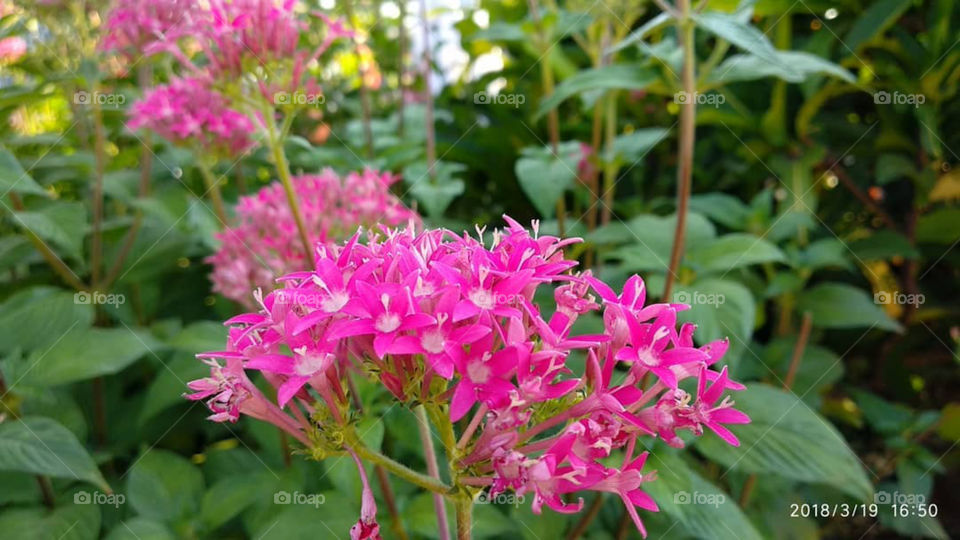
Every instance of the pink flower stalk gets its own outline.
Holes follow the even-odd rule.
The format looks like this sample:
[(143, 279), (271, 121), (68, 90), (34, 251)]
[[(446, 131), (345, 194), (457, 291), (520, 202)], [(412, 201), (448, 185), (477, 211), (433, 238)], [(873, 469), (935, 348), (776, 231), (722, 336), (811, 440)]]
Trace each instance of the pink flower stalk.
[(8, 64), (16, 62), (26, 54), (27, 48), (27, 42), (21, 37), (15, 36), (0, 39), (0, 63)]
[[(298, 236), (296, 224), (281, 184), (277, 182), (262, 189), (256, 194), (241, 198), (236, 208), (237, 225), (218, 234), (221, 247), (207, 261), (213, 265), (212, 279), (215, 291), (252, 309), (257, 308), (250, 291), (258, 289), (270, 291), (277, 287), (277, 279), (290, 273), (309, 269), (311, 265), (306, 261)], [(307, 175), (292, 178), (305, 224), (312, 241), (322, 243), (346, 238), (360, 227), (372, 227), (379, 223), (395, 226), (410, 222), (419, 223), (419, 217), (390, 192), (389, 188), (397, 179), (391, 175), (370, 170), (341, 177), (328, 168), (318, 175)], [(335, 279), (336, 275), (326, 275), (327, 280)], [(318, 314), (326, 313), (321, 309)]]
[(101, 49), (107, 51), (121, 51), (131, 56), (142, 54), (158, 43), (174, 46), (179, 38), (190, 34), (208, 23), (207, 13), (197, 0), (118, 0), (108, 14), (104, 25), (105, 35), (100, 44)]
[[(284, 288), (263, 295), (259, 311), (234, 318), (226, 351), (209, 355), (236, 358), (244, 370), (259, 370), (278, 393), (275, 406), (311, 423), (303, 432), (314, 446), (329, 452), (354, 453), (343, 441), (329, 441), (322, 434), (350, 429), (348, 372), (368, 374), (407, 407), (421, 404), (447, 416), (460, 443), (450, 457), (461, 490), (488, 486), (492, 497), (506, 490), (533, 495), (533, 512), (541, 513), (543, 505), (563, 514), (581, 510), (586, 490), (619, 495), (640, 533), (647, 534), (637, 510), (658, 511), (643, 485), (656, 480), (656, 472), (645, 470), (647, 452), (636, 454), (637, 442), (659, 437), (674, 446), (684, 446), (678, 431), (701, 435), (705, 426), (733, 445), (740, 444), (726, 426), (750, 421), (723, 393), (744, 387), (729, 380), (725, 367), (719, 373), (709, 368), (726, 352), (725, 340), (695, 347), (692, 324), (677, 328), (676, 313), (688, 307), (680, 304), (645, 304), (645, 286), (637, 275), (631, 278), (620, 296), (588, 272), (572, 273), (575, 262), (564, 258), (563, 247), (579, 240), (538, 235), (506, 217), (509, 226), (486, 239), (441, 229), (424, 231), (382, 229), (361, 243), (359, 233), (342, 244), (317, 245), (316, 270), (292, 273), (283, 279)], [(598, 335), (571, 335), (574, 324), (582, 315), (603, 310), (604, 332)], [(212, 383), (190, 383), (204, 389), (217, 416), (235, 394), (212, 393)], [(539, 288), (553, 289), (556, 306), (549, 318), (535, 300)], [(365, 499), (363, 516), (354, 529), (357, 538), (375, 526)], [(586, 356), (586, 369), (579, 373), (570, 360), (574, 354)], [(683, 390), (684, 381), (695, 382), (695, 396)]]
[(133, 104), (129, 125), (131, 129), (148, 128), (176, 145), (194, 148), (214, 156), (237, 156), (254, 145), (251, 136), (256, 129), (249, 117), (229, 107), (227, 100), (224, 96), (212, 90), (201, 80), (193, 78), (173, 79), (170, 84), (158, 86), (148, 91), (142, 99)]

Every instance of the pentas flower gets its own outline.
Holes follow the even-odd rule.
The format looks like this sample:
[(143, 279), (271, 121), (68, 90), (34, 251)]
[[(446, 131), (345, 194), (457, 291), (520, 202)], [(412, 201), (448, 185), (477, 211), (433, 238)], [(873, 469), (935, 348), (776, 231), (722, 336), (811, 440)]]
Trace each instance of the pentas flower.
[(26, 54), (27, 48), (27, 42), (22, 37), (16, 36), (7, 37), (0, 40), (0, 63), (8, 64), (16, 62)]
[(131, 129), (148, 128), (176, 145), (202, 150), (206, 155), (227, 156), (238, 156), (253, 146), (252, 135), (255, 129), (252, 121), (245, 115), (229, 107), (225, 97), (209, 88), (203, 80), (192, 78), (172, 80), (169, 84), (156, 87), (148, 91), (142, 99), (133, 104), (129, 125)]
[[(259, 288), (269, 292), (276, 288), (278, 279), (293, 272), (309, 269), (312, 265), (305, 258), (295, 222), (281, 184), (275, 181), (255, 194), (241, 198), (236, 208), (236, 225), (218, 234), (220, 249), (206, 260), (213, 266), (212, 279), (215, 291), (252, 309), (256, 307), (251, 292)], [(322, 243), (346, 238), (360, 227), (372, 227), (378, 223), (394, 226), (410, 222), (419, 223), (419, 215), (405, 207), (388, 189), (398, 179), (392, 175), (369, 170), (341, 177), (328, 168), (319, 174), (294, 177), (292, 182), (306, 227), (312, 241)], [(396, 311), (412, 301), (404, 298), (388, 299), (388, 307), (379, 307), (383, 293), (365, 287), (365, 295), (353, 297), (346, 291), (342, 269), (333, 261), (321, 258), (317, 262), (317, 273), (308, 276), (313, 285), (301, 301), (315, 301), (308, 321), (318, 321), (345, 308), (356, 314), (368, 313), (371, 333), (378, 326), (386, 328), (394, 324), (393, 316), (376, 319), (373, 313), (397, 315), (397, 324), (403, 325), (405, 314)], [(379, 339), (379, 346), (388, 346), (403, 333), (395, 332)], [(357, 322), (347, 329), (341, 324), (338, 332), (360, 332)], [(434, 319), (408, 322), (437, 325)], [(368, 285), (357, 280), (350, 288)]]
[(105, 34), (99, 45), (103, 51), (120, 51), (130, 56), (144, 54), (145, 51), (156, 49), (159, 43), (174, 47), (179, 38), (193, 33), (209, 24), (209, 13), (198, 0), (117, 0), (109, 12), (104, 23)]
[[(727, 426), (750, 421), (724, 393), (744, 388), (729, 379), (726, 369), (712, 370), (727, 349), (725, 340), (696, 347), (693, 324), (677, 325), (677, 312), (688, 307), (680, 304), (645, 304), (645, 285), (638, 276), (631, 277), (620, 294), (587, 272), (574, 273), (575, 262), (564, 258), (563, 248), (576, 240), (541, 235), (506, 217), (507, 227), (485, 238), (483, 229), (475, 236), (445, 230), (383, 229), (355, 235), (341, 244), (318, 244), (314, 270), (290, 273), (281, 280), (282, 288), (257, 297), (260, 310), (234, 318), (226, 350), (204, 356), (229, 359), (233, 370), (259, 371), (276, 392), (274, 406), (284, 414), (267, 420), (300, 427), (313, 455), (376, 456), (352, 429), (351, 374), (372, 378), (403, 405), (430, 408), (433, 419), (459, 442), (447, 453), (457, 485), (437, 492), (532, 494), (533, 511), (580, 512), (585, 491), (606, 492), (619, 496), (639, 531), (646, 534), (638, 509), (657, 512), (657, 505), (643, 488), (657, 477), (647, 466), (648, 452), (636, 453), (638, 441), (648, 448), (655, 437), (682, 448), (682, 430), (699, 437), (706, 427), (733, 445), (740, 443)], [(216, 376), (193, 384), (222, 422), (248, 412), (252, 391), (236, 393)], [(355, 538), (376, 534), (376, 523), (365, 491), (362, 516), (351, 532)], [(576, 321), (602, 310), (603, 332), (595, 335), (575, 334)], [(541, 305), (538, 300), (553, 296), (553, 305)]]

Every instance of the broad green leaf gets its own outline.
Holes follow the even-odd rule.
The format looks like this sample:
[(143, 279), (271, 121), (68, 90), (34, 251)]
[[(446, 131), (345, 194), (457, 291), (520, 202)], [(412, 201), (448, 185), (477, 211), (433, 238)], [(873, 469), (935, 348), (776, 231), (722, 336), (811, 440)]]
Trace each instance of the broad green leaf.
[(667, 13), (660, 13), (652, 18), (639, 28), (631, 33), (623, 40), (607, 50), (606, 53), (611, 54), (619, 51), (635, 43), (642, 43), (642, 41), (650, 31), (668, 22), (672, 17)]
[(578, 146), (574, 147), (564, 143), (555, 156), (550, 148), (539, 148), (525, 149), (522, 155), (515, 164), (515, 172), (521, 187), (541, 216), (548, 218), (554, 217), (556, 201), (574, 184), (580, 152)]
[(0, 491), (0, 505), (7, 505), (11, 503), (32, 503), (41, 500), (41, 493), (38, 485), (36, 476), (28, 473), (8, 471), (0, 471), (0, 484), (4, 489)]
[(425, 209), (428, 215), (435, 218), (440, 217), (455, 198), (464, 192), (465, 186), (463, 180), (453, 177), (466, 169), (464, 164), (439, 161), (434, 164), (435, 172), (433, 179), (426, 162), (418, 162), (408, 165), (403, 172), (404, 180), (409, 186), (409, 191)]
[(929, 243), (952, 244), (960, 237), (960, 208), (942, 208), (923, 215), (917, 220), (916, 237), (917, 242)]
[(46, 351), (34, 353), (26, 362), (34, 366), (26, 374), (24, 380), (30, 384), (52, 386), (117, 373), (147, 353), (158, 350), (160, 345), (147, 334), (141, 331), (122, 328), (92, 328), (70, 332)]
[[(693, 322), (699, 326), (694, 338), (701, 344), (718, 339), (730, 338), (731, 351), (742, 349), (752, 336), (756, 315), (755, 300), (749, 290), (737, 281), (725, 279), (708, 278), (696, 281), (689, 285), (677, 285), (670, 301), (689, 304), (691, 309), (678, 313), (678, 319), (685, 322)], [(731, 352), (729, 360), (735, 358), (738, 353)]]
[(93, 320), (93, 307), (88, 303), (79, 303), (83, 298), (74, 293), (51, 287), (42, 286), (22, 289), (7, 299), (0, 307), (0, 351), (9, 352), (14, 346), (30, 351), (48, 348), (67, 334), (75, 332), (82, 333), (89, 328)]
[(783, 262), (785, 258), (784, 254), (775, 246), (766, 240), (747, 233), (733, 233), (718, 238), (712, 242), (687, 251), (687, 261), (696, 269), (701, 269), (705, 272), (726, 272), (733, 269), (754, 264), (773, 262)]
[[(495, 508), (496, 504), (473, 504), (473, 527), (472, 532), (473, 538), (496, 538), (513, 537), (518, 532), (514, 528), (515, 524)], [(428, 493), (421, 493), (412, 499), (404, 514), (405, 520), (409, 531), (427, 538), (438, 538), (437, 514), (434, 508), (432, 495)], [(456, 521), (452, 503), (448, 501), (446, 505), (448, 524), (454, 532)], [(530, 505), (529, 494), (523, 503)], [(518, 499), (512, 499), (517, 504), (521, 504)]]
[(774, 47), (764, 34), (760, 30), (746, 22), (736, 15), (710, 11), (696, 13), (691, 16), (697, 26), (716, 36), (725, 40), (765, 61), (775, 64), (779, 62)]
[(850, 250), (860, 259), (864, 261), (877, 260), (884, 260), (899, 256), (906, 258), (914, 258), (919, 256), (919, 252), (913, 247), (905, 236), (889, 230), (881, 230), (875, 232), (866, 238), (854, 241), (849, 243)]
[[(610, 254), (610, 258), (621, 260), (626, 271), (652, 270), (666, 272), (673, 241), (676, 223), (676, 215), (662, 217), (651, 215), (638, 216), (625, 223), (618, 222), (596, 230), (587, 236), (587, 240), (599, 244), (627, 244)], [(701, 215), (692, 212), (687, 214), (686, 233), (686, 246), (689, 250), (710, 242), (716, 235), (714, 226)]]
[(0, 194), (6, 195), (11, 192), (25, 193), (48, 196), (48, 193), (26, 172), (13, 154), (5, 147), (0, 144)]
[(796, 253), (793, 259), (794, 265), (799, 268), (804, 268), (814, 271), (823, 268), (841, 268), (849, 270), (854, 269), (849, 257), (849, 251), (840, 240), (830, 237), (811, 242), (804, 251)]
[(175, 523), (198, 512), (203, 491), (203, 478), (199, 470), (187, 460), (169, 451), (157, 449), (149, 449), (138, 458), (128, 472), (126, 488), (128, 501), (134, 510), (143, 517), (166, 523)]
[(734, 230), (742, 230), (746, 228), (750, 213), (750, 209), (738, 198), (722, 193), (709, 193), (692, 196), (690, 200), (690, 209), (705, 215), (712, 220)]
[(0, 271), (6, 271), (14, 267), (30, 262), (31, 257), (39, 258), (39, 254), (34, 249), (34, 247), (26, 237), (22, 235), (8, 235), (0, 239)]
[(228, 330), (223, 324), (213, 321), (198, 321), (187, 326), (179, 333), (168, 341), (169, 345), (184, 352), (192, 354), (221, 350), (226, 346)]
[(612, 64), (607, 66), (582, 70), (560, 83), (552, 94), (541, 102), (534, 118), (539, 118), (569, 98), (587, 91), (596, 90), (642, 90), (659, 79), (656, 71), (639, 65), (627, 64)]
[(203, 496), (200, 515), (201, 521), (207, 529), (211, 531), (216, 529), (244, 510), (258, 499), (274, 498), (274, 484), (272, 475), (265, 471), (260, 473), (234, 475), (226, 478), (214, 484)]
[(58, 501), (57, 507), (51, 511), (43, 507), (11, 508), (0, 512), (0, 528), (3, 538), (39, 540), (94, 540), (98, 538), (101, 525), (101, 511), (99, 506), (93, 504), (77, 505), (67, 501)]
[(741, 442), (739, 447), (731, 446), (712, 433), (705, 435), (695, 443), (697, 449), (712, 460), (738, 471), (749, 473), (777, 475), (803, 482), (827, 484), (864, 502), (872, 499), (873, 487), (856, 455), (847, 445), (840, 433), (828, 422), (802, 402), (794, 394), (760, 383), (752, 383), (743, 391), (733, 393), (736, 408), (751, 416), (751, 424), (733, 426), (732, 430)]
[(318, 538), (349, 538), (349, 530), (359, 519), (359, 500), (346, 499), (342, 494), (334, 491), (306, 495), (315, 495), (313, 500), (320, 501), (322, 496), (324, 503), (316, 506), (305, 504), (292, 504), (274, 505), (272, 518), (267, 520), (265, 524), (253, 537), (265, 540), (312, 540)]
[(871, 427), (881, 433), (888, 436), (897, 434), (908, 428), (914, 417), (913, 411), (904, 405), (897, 403), (892, 403), (870, 392), (857, 389), (853, 391), (854, 399)]
[(174, 534), (162, 523), (140, 517), (134, 517), (115, 526), (105, 540), (176, 540)]
[(861, 13), (855, 23), (841, 41), (844, 53), (852, 55), (856, 53), (860, 46), (882, 33), (897, 20), (900, 16), (912, 3), (908, 0), (880, 0), (872, 3), (866, 10)]
[(916, 167), (911, 159), (901, 154), (893, 154), (887, 153), (879, 156), (877, 160), (876, 169), (876, 183), (880, 185), (884, 185), (902, 177), (913, 178), (916, 174)]
[(771, 59), (768, 55), (740, 54), (731, 56), (712, 71), (708, 80), (714, 83), (726, 83), (759, 79), (769, 77), (776, 77), (791, 83), (800, 83), (815, 75), (830, 75), (852, 84), (856, 81), (852, 74), (840, 66), (813, 54), (799, 51), (773, 51)]
[(19, 420), (9, 420), (0, 424), (0, 470), (27, 472), (61, 478), (74, 479), (89, 482), (106, 491), (110, 489), (90, 455), (77, 439), (73, 433), (52, 419), (41, 417), (26, 416)]
[(643, 158), (649, 150), (665, 139), (669, 133), (669, 130), (664, 128), (647, 128), (635, 130), (631, 133), (622, 135), (616, 137), (613, 143), (613, 148), (617, 157), (627, 162), (634, 162)]
[(885, 311), (864, 290), (842, 283), (823, 283), (808, 290), (800, 297), (797, 310), (800, 314), (806, 311), (811, 311), (814, 326), (824, 328), (841, 328), (874, 327), (891, 331), (901, 331), (901, 326), (887, 315)]
[(155, 377), (146, 392), (146, 396), (142, 405), (139, 419), (141, 423), (145, 423), (158, 413), (173, 405), (188, 403), (182, 396), (187, 390), (186, 383), (204, 377), (209, 376), (210, 368), (191, 354), (179, 354), (169, 361), (160, 360), (164, 365), (160, 366)]
[[(808, 404), (819, 403), (819, 391), (841, 379), (844, 372), (844, 365), (840, 358), (832, 351), (814, 344), (808, 344), (804, 348), (792, 387), (792, 391), (803, 398)], [(776, 379), (781, 381), (786, 378), (796, 342), (796, 338), (785, 337), (775, 339), (766, 346), (760, 356), (760, 361), (766, 364), (766, 368), (760, 368), (760, 373), (769, 374), (772, 370), (776, 375)]]
[(83, 255), (83, 241), (88, 228), (87, 221), (87, 213), (83, 203), (77, 202), (57, 201), (37, 210), (15, 212), (13, 220), (18, 226), (33, 233), (74, 259), (81, 260)]
[(499, 22), (492, 22), (488, 28), (482, 29), (472, 34), (469, 39), (471, 41), (481, 40), (492, 41), (525, 41), (527, 37), (520, 25), (507, 23), (498, 21)]
[(735, 499), (702, 477), (672, 451), (660, 445), (651, 454), (644, 468), (644, 474), (656, 470), (656, 480), (643, 484), (642, 488), (654, 498), (661, 511), (677, 522), (679, 530), (673, 531), (678, 537), (712, 538), (737, 540), (760, 539), (760, 535), (739, 508)]

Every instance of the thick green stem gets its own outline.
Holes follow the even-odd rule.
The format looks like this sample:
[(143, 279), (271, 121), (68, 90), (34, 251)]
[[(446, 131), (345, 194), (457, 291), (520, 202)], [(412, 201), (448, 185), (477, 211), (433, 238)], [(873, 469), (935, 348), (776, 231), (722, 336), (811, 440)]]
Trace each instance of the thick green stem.
[(302, 242), (307, 262), (312, 265), (313, 257), (313, 250), (297, 199), (296, 193), (292, 184), (292, 178), (288, 162), (283, 149), (283, 142), (278, 135), (275, 120), (275, 112), (271, 106), (265, 105), (263, 114), (268, 133), (268, 141), (279, 177), (281, 181)]
[(361, 445), (356, 445), (355, 450), (358, 456), (381, 466), (395, 475), (400, 478), (429, 491), (442, 494), (448, 496), (451, 491), (451, 487), (437, 479), (417, 472), (394, 460), (386, 456)]
[(680, 125), (678, 160), (676, 229), (662, 298), (669, 300), (678, 270), (684, 247), (687, 210), (691, 191), (694, 149), (696, 104), (694, 23), (691, 18), (690, 0), (678, 0), (680, 15), (678, 22), (684, 59), (681, 80), (683, 91), (686, 98), (682, 105)]
[(468, 540), (471, 538), (472, 524), (472, 507), (473, 503), (471, 498), (466, 497), (458, 497), (455, 501), (457, 529), (457, 540)]

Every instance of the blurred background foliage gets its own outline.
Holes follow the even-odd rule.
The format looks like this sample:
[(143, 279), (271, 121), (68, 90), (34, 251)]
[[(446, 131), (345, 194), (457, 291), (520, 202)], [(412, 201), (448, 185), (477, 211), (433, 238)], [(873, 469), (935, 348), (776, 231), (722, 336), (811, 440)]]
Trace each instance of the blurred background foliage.
[[(324, 88), (325, 104), (299, 115), (286, 146), (295, 171), (376, 167), (404, 175), (396, 191), (437, 225), (460, 229), (499, 224), (504, 212), (521, 221), (540, 218), (542, 231), (584, 237), (574, 253), (586, 266), (614, 283), (640, 272), (654, 297), (663, 294), (676, 221), (679, 113), (685, 99), (697, 100), (693, 185), (684, 249), (670, 299), (689, 303), (702, 340), (730, 336), (729, 366), (737, 380), (751, 381), (738, 403), (755, 421), (737, 432), (744, 445), (731, 450), (710, 435), (682, 454), (658, 444), (650, 463), (660, 474), (652, 489), (662, 511), (644, 518), (653, 537), (946, 537), (959, 532), (956, 469), (960, 431), (957, 310), (960, 225), (960, 135), (950, 127), (960, 121), (960, 13), (953, 0), (701, 1), (695, 7), (696, 96), (678, 95), (683, 52), (676, 28), (654, 2), (628, 0), (428, 1), (429, 54), (425, 59), (419, 2), (356, 0), (307, 6), (343, 16), (350, 7), (361, 44), (338, 49), (329, 64), (310, 68)], [(96, 45), (108, 5), (102, 2), (0, 2), (0, 366), (0, 536), (14, 538), (345, 538), (360, 499), (357, 478), (336, 460), (314, 462), (287, 453), (276, 432), (258, 423), (211, 424), (203, 407), (181, 400), (184, 383), (206, 371), (193, 354), (222, 348), (226, 331), (218, 324), (238, 308), (211, 293), (204, 258), (212, 252), (217, 222), (202, 197), (203, 182), (190, 153), (126, 128), (126, 111), (147, 85), (167, 79), (171, 67), (156, 59), (126, 60), (100, 53)], [(477, 506), (476, 537), (621, 538), (629, 535), (620, 503), (600, 498), (583, 515), (532, 515), (527, 504)], [(379, 404), (383, 422), (370, 425), (371, 441), (416, 467), (423, 463), (419, 446), (409, 444), (414, 421), (371, 386), (359, 389)], [(878, 517), (792, 515), (791, 504), (886, 503), (883, 494), (919, 495), (940, 509), (939, 515), (894, 516), (889, 504), (880, 504)], [(220, 167), (228, 203), (274, 180), (269, 156), (262, 148)], [(437, 537), (431, 498), (395, 481), (396, 504), (407, 537)], [(424, 61), (429, 61), (438, 166), (428, 173)], [(280, 492), (325, 494), (323, 506), (281, 505), (273, 496)], [(724, 495), (722, 505), (682, 504), (680, 492)], [(118, 305), (90, 304), (91, 291), (124, 298)], [(87, 497), (111, 494), (123, 504), (89, 504)], [(94, 218), (98, 188), (103, 190), (102, 223)], [(103, 260), (91, 260), (94, 241), (102, 242)]]

